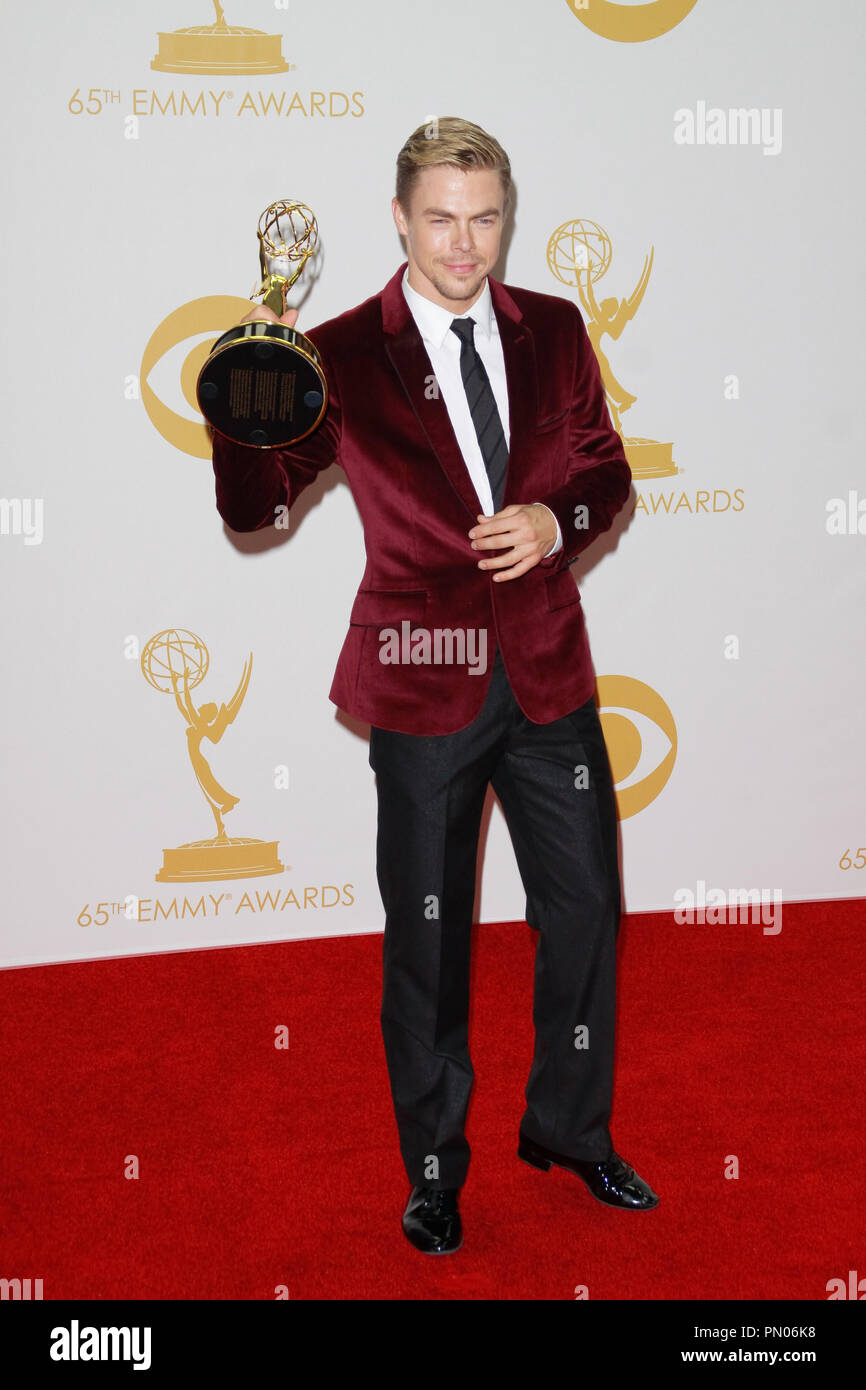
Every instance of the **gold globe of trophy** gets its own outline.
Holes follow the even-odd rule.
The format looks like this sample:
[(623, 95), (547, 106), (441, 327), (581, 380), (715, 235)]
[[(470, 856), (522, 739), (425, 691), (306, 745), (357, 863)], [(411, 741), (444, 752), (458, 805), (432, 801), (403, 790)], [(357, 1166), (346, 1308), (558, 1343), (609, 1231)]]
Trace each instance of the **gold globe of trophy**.
[(588, 219), (576, 219), (557, 228), (548, 242), (547, 257), (550, 270), (563, 283), (577, 288), (587, 322), (587, 331), (599, 364), (612, 421), (623, 442), (625, 453), (633, 475), (637, 480), (677, 475), (679, 470), (673, 459), (673, 443), (623, 434), (622, 416), (637, 400), (618, 380), (601, 345), (602, 338), (606, 335), (616, 341), (636, 313), (648, 285), (653, 259), (653, 248), (645, 259), (641, 275), (631, 294), (625, 298), (607, 297), (599, 302), (594, 287), (606, 274), (611, 265), (613, 250), (609, 235), (600, 225)]
[[(315, 429), (326, 412), (328, 393), (320, 355), (311, 340), (295, 329), (273, 321), (252, 321), (233, 326), (216, 341), (197, 378), (196, 395), (203, 415), (217, 432), (236, 443), (261, 448), (282, 447), (301, 440)], [(297, 281), (318, 242), (318, 228), (312, 211), (304, 204), (288, 199), (269, 204), (259, 218), (258, 231), (261, 282), (251, 295), (280, 316), (287, 312), (286, 294)]]
[(218, 743), (239, 712), (251, 677), (252, 654), (245, 665), (236, 689), (227, 703), (206, 702), (196, 705), (191, 691), (203, 681), (209, 666), (209, 653), (203, 641), (191, 631), (170, 629), (159, 632), (146, 643), (141, 655), (141, 671), (149, 685), (160, 692), (171, 695), (184, 722), (189, 760), (198, 783), (215, 821), (217, 834), (212, 838), (163, 849), (163, 866), (155, 876), (157, 881), (198, 882), (270, 875), (284, 872), (284, 866), (278, 859), (278, 843), (227, 835), (223, 818), (238, 802), (238, 797), (220, 786), (202, 750), (202, 742)]

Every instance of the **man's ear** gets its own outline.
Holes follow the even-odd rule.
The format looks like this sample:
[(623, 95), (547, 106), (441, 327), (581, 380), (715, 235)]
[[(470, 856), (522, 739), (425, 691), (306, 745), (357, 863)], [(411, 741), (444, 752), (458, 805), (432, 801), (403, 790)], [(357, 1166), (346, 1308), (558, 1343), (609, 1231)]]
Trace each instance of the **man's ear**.
[(408, 228), (403, 210), (396, 197), (392, 198), (392, 212), (397, 230), (402, 237), (408, 235)]

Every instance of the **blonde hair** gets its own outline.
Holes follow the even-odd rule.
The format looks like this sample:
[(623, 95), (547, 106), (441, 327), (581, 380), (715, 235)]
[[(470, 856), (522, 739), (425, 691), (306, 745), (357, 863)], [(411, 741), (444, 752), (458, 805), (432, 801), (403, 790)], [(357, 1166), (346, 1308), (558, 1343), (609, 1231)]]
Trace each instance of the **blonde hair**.
[(433, 118), (415, 130), (402, 147), (397, 157), (396, 198), (403, 210), (408, 210), (414, 185), (422, 168), (446, 165), (464, 170), (489, 169), (499, 172), (506, 209), (510, 200), (512, 191), (510, 161), (502, 146), (479, 126), (457, 117)]

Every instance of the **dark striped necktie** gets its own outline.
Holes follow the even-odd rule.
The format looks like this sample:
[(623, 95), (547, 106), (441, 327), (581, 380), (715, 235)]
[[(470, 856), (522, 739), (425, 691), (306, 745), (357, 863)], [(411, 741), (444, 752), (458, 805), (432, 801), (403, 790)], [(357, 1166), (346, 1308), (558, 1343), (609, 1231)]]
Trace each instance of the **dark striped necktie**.
[(462, 378), (473, 423), (490, 483), (494, 508), (498, 512), (502, 508), (508, 456), (508, 450), (498, 409), (486, 370), (474, 344), (475, 321), (471, 318), (455, 318), (450, 327), (460, 340), (460, 364)]

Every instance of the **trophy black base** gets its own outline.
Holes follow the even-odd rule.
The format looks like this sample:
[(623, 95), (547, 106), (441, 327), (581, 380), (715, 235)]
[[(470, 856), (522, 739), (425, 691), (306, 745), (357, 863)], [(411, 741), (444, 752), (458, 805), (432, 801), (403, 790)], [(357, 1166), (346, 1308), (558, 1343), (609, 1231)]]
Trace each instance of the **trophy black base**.
[(260, 320), (235, 325), (218, 339), (199, 373), (196, 390), (200, 411), (216, 431), (233, 442), (259, 448), (280, 448), (302, 440), (318, 426), (327, 409), (328, 393), (320, 356), (313, 343), (297, 330), (278, 323)]

